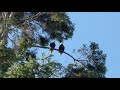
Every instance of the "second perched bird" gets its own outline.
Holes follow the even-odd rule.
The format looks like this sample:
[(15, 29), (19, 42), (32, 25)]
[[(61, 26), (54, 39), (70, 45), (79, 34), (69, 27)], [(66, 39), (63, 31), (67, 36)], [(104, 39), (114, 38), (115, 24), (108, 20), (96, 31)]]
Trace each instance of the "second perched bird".
[(62, 54), (64, 52), (65, 48), (62, 42), (61, 41), (59, 48), (59, 53)]

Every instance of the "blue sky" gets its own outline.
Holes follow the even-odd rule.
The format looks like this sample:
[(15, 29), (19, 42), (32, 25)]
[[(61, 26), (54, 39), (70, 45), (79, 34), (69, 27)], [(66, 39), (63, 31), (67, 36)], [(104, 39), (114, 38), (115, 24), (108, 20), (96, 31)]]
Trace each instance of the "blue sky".
[[(67, 12), (71, 20), (75, 25), (75, 31), (73, 36), (72, 39), (70, 39), (66, 41), (64, 41), (65, 49), (65, 51), (69, 53), (75, 57), (76, 59), (77, 57), (77, 55), (72, 53), (73, 49), (79, 49), (83, 44), (87, 44), (89, 45), (91, 40), (92, 41), (98, 43), (101, 50), (103, 50), (104, 53), (107, 54), (107, 58), (106, 62), (107, 70), (106, 77), (109, 78), (120, 78), (120, 62), (119, 58), (120, 50), (120, 43), (119, 39), (120, 35), (120, 13), (118, 12)], [(60, 62), (64, 65), (66, 65), (74, 61), (73, 60), (68, 56), (64, 54), (60, 55), (58, 55), (58, 52), (54, 51), (53, 54), (54, 55), (53, 60), (56, 60)], [(47, 52), (48, 54), (48, 50), (42, 50), (43, 52)], [(58, 43), (56, 48), (60, 47)], [(37, 54), (40, 55), (42, 54)]]
[(65, 44), (67, 46), (71, 46), (66, 48), (70, 49), (74, 47), (74, 48), (78, 48), (84, 44), (89, 44), (90, 41), (93, 41), (99, 44), (101, 50), (102, 49), (107, 55), (107, 59), (106, 63), (107, 69), (106, 77), (111, 78), (115, 78), (120, 77), (120, 62), (119, 58), (120, 50), (120, 40), (119, 42), (120, 34), (120, 13), (118, 12), (68, 12), (69, 17), (70, 15), (71, 20), (75, 25), (75, 31), (72, 40), (68, 40)]

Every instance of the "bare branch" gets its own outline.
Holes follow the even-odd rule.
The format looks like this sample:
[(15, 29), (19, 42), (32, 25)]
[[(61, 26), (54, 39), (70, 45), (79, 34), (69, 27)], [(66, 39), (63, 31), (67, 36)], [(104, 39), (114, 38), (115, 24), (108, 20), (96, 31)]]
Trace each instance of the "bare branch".
[(15, 45), (17, 44), (8, 36), (7, 36), (10, 41)]
[[(74, 58), (73, 56), (66, 52), (62, 52), (65, 54), (71, 57), (74, 61), (75, 62), (76, 61), (82, 63), (80, 64), (84, 64), (80, 61), (88, 61), (86, 60), (79, 60)], [(39, 46), (33, 46), (31, 47), (36, 47), (40, 48), (49, 49), (51, 47)], [(58, 49), (52, 49), (58, 51), (60, 50)]]

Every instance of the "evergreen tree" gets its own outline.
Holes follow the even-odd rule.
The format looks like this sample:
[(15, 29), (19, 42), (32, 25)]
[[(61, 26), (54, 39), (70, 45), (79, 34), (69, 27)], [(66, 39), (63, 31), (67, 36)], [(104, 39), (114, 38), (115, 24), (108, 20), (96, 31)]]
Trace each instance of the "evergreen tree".
[[(69, 16), (64, 12), (0, 12), (0, 77), (3, 78), (52, 78), (61, 77), (68, 78), (66, 77), (75, 78), (88, 77), (97, 78), (101, 78), (105, 77), (106, 69), (105, 64), (106, 56), (96, 43), (92, 42), (90, 46), (88, 48), (85, 44), (82, 49), (78, 50), (78, 53), (82, 54), (85, 59), (86, 59), (85, 64), (83, 61), (77, 62), (80, 61), (76, 59), (72, 56), (66, 52), (62, 52), (63, 54), (67, 54), (68, 55), (74, 59), (75, 63), (69, 64), (68, 67), (63, 66), (62, 64), (56, 61), (51, 60), (52, 55), (45, 55), (45, 53), (42, 53), (42, 58), (38, 58), (36, 54), (37, 50), (33, 47), (41, 48), (42, 49), (47, 48), (45, 49), (50, 49), (50, 44), (54, 39), (55, 43), (56, 41), (61, 42), (70, 38), (72, 38), (73, 34), (75, 30), (74, 25), (70, 20)], [(55, 48), (51, 50), (55, 50), (59, 51), (60, 50)], [(37, 60), (41, 60), (43, 62), (38, 62)]]

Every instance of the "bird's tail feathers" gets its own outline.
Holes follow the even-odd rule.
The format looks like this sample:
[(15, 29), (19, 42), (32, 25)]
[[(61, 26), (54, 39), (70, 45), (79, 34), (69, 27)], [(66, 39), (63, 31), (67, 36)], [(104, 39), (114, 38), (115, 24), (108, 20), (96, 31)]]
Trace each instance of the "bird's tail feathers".
[(61, 56), (63, 52), (61, 51), (59, 51), (59, 52)]
[(49, 50), (51, 54), (53, 52), (53, 48), (51, 48)]

